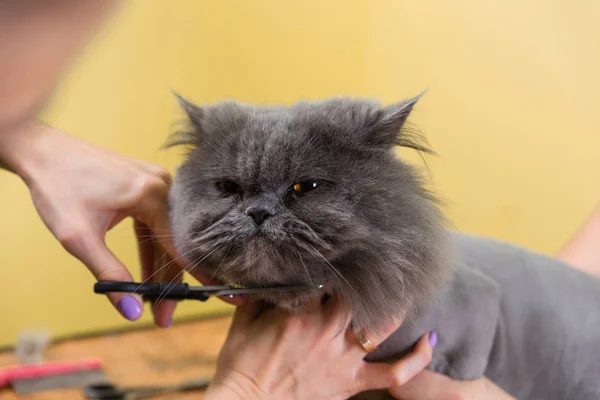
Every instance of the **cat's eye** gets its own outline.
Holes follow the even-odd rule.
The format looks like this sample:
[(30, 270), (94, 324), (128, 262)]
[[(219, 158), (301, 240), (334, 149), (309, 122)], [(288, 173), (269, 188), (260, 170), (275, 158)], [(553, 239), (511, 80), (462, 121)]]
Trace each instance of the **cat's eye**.
[(319, 183), (312, 181), (307, 181), (305, 182), (300, 182), (296, 183), (289, 188), (287, 195), (292, 198), (296, 198), (305, 194), (319, 187)]
[(216, 186), (225, 194), (232, 195), (241, 194), (242, 191), (240, 185), (232, 181), (225, 180), (227, 181), (220, 181), (216, 183)]
[(305, 193), (315, 189), (318, 187), (318, 183), (314, 182), (301, 182), (293, 185), (292, 188), (293, 189), (295, 193), (300, 194), (305, 194)]

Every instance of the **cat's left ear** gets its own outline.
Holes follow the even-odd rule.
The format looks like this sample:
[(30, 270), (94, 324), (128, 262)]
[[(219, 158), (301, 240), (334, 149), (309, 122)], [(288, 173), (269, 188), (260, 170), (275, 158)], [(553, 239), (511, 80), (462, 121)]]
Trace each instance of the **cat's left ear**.
[(391, 147), (396, 145), (406, 147), (414, 148), (418, 150), (426, 150), (426, 146), (418, 144), (415, 140), (413, 132), (410, 133), (403, 130), (407, 120), (414, 107), (424, 94), (424, 92), (414, 97), (382, 108), (376, 115), (374, 120), (370, 126), (369, 133), (367, 137), (368, 144), (378, 146)]

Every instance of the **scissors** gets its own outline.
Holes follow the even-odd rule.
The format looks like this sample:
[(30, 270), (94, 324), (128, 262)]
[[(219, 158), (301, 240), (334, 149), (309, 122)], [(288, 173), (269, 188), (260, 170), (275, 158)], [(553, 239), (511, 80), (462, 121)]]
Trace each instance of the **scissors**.
[(112, 281), (97, 282), (94, 286), (94, 292), (98, 294), (103, 294), (117, 292), (137, 293), (143, 296), (144, 301), (167, 300), (181, 300), (190, 299), (202, 301), (206, 301), (212, 296), (225, 296), (232, 297), (236, 295), (275, 292), (289, 292), (321, 289), (325, 285), (307, 286), (283, 286), (252, 288), (239, 288), (231, 286), (191, 286), (186, 283), (174, 283), (170, 282), (154, 283), (143, 283)]
[(201, 378), (181, 382), (175, 385), (153, 386), (145, 386), (120, 388), (110, 383), (98, 383), (89, 385), (84, 388), (83, 394), (86, 399), (93, 400), (138, 400), (169, 393), (197, 390), (206, 389), (212, 380), (208, 378)]

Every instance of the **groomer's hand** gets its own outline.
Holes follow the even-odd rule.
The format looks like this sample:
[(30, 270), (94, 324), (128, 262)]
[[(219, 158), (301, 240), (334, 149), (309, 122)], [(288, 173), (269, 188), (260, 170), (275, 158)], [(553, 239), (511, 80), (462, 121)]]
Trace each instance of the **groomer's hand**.
[(505, 392), (484, 376), (479, 379), (468, 381), (456, 381), (446, 376), (432, 372), (428, 370), (423, 370), (406, 384), (402, 386), (389, 389), (389, 393), (396, 399), (401, 400), (514, 400), (516, 399)]
[[(205, 400), (327, 400), (346, 399), (362, 391), (387, 388), (402, 385), (428, 365), (431, 359), (432, 348), (429, 342), (429, 334), (422, 337), (411, 354), (393, 363), (368, 363), (363, 360), (367, 353), (357, 339), (353, 330), (348, 328), (349, 318), (338, 298), (332, 297), (322, 306), (318, 301), (301, 314), (292, 315), (280, 310), (271, 310), (256, 316), (257, 311), (254, 304), (243, 305), (237, 309), (226, 341), (218, 360), (215, 377), (205, 396)], [(389, 325), (387, 329), (377, 335), (366, 332), (368, 339), (376, 346), (398, 327), (398, 323)]]
[[(154, 281), (179, 281), (187, 264), (175, 249), (167, 212), (168, 191), (171, 183), (171, 175), (164, 168), (102, 149), (43, 124), (31, 122), (19, 127), (17, 131), (0, 134), (0, 163), (21, 176), (29, 188), (33, 202), (43, 221), (67, 251), (82, 261), (99, 281), (132, 281), (132, 277), (127, 269), (105, 245), (106, 232), (127, 217), (134, 217), (142, 268), (142, 279)], [(122, 293), (108, 295), (111, 302), (126, 319), (135, 320), (141, 316), (142, 310), (141, 298), (136, 295), (132, 296)], [(175, 301), (163, 301), (154, 308), (155, 324), (164, 327), (169, 326), (175, 306)], [(195, 277), (207, 283), (208, 279), (195, 271)], [(234, 299), (229, 302), (240, 304), (242, 299)]]

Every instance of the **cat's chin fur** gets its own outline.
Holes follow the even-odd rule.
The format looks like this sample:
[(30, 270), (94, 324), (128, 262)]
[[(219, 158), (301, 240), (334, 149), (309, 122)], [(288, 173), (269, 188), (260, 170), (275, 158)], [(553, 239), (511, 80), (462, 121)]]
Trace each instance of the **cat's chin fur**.
[[(443, 217), (436, 204), (436, 199), (425, 187), (417, 170), (397, 157), (393, 149), (398, 145), (428, 152), (425, 140), (404, 124), (419, 97), (384, 107), (375, 101), (366, 99), (336, 98), (318, 102), (300, 102), (292, 106), (251, 106), (228, 101), (203, 108), (179, 97), (187, 114), (188, 128), (173, 136), (169, 144), (187, 146), (186, 159), (178, 169), (170, 195), (170, 213), (177, 249), (195, 265), (222, 281), (257, 286), (327, 284), (327, 291), (340, 296), (352, 313), (354, 325), (376, 330), (400, 315), (405, 317), (431, 299), (434, 292), (446, 283), (451, 275), (452, 261), (448, 255), (448, 240)], [(262, 295), (264, 299), (290, 311), (300, 307), (313, 296), (306, 293)], [(257, 210), (268, 213), (265, 224), (257, 222), (252, 215)], [(302, 182), (313, 188), (299, 194), (292, 187)]]
[(319, 289), (311, 293), (300, 293), (288, 294), (284, 293), (276, 294), (265, 294), (255, 295), (255, 298), (261, 300), (278, 308), (291, 312), (298, 312), (302, 311), (304, 306), (309, 302), (315, 301), (322, 298), (325, 293)]
[[(307, 288), (307, 290), (303, 290), (291, 292), (279, 292), (261, 293), (253, 294), (250, 298), (253, 300), (259, 300), (276, 307), (291, 312), (301, 312), (307, 303), (312, 303), (325, 300), (339, 291), (330, 282), (322, 281), (311, 283)], [(298, 286), (293, 284), (288, 286)], [(310, 286), (313, 289), (308, 289)], [(282, 286), (286, 285), (278, 285)]]

